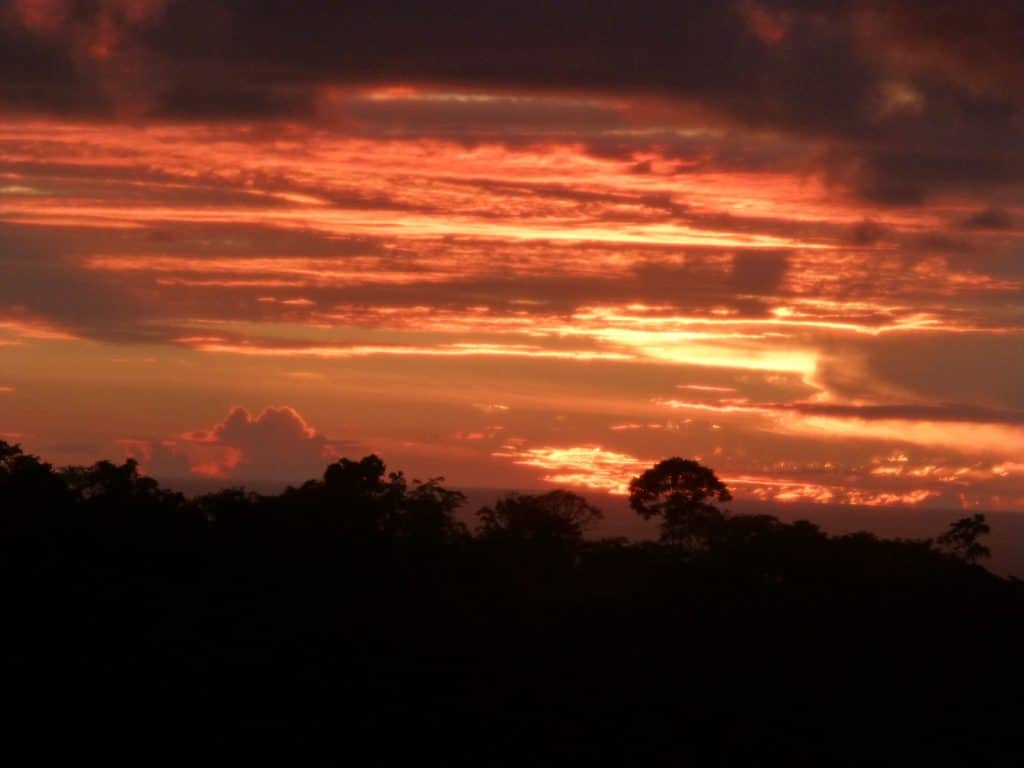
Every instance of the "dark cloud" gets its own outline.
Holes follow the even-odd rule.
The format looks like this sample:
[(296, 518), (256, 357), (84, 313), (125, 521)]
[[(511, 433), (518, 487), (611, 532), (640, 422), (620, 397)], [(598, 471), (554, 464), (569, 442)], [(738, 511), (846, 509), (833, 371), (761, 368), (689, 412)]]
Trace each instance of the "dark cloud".
[[(1024, 389), (1020, 385), (1024, 372), (1024, 338), (1019, 333), (997, 334), (938, 334), (922, 336), (889, 336), (858, 343), (836, 344), (832, 358), (822, 360), (817, 376), (827, 391), (844, 400), (873, 400), (887, 402), (963, 402), (977, 404), (993, 411), (1024, 412)], [(1020, 301), (1016, 299), (1016, 316), (1006, 317), (1013, 326), (1019, 326)]]
[(68, 114), (87, 115), (101, 114), (110, 110), (111, 105), (98, 88), (77, 66), (67, 47), (57, 40), (28, 32), (16, 23), (11, 8), (13, 2), (0, 2), (0, 72), (4, 73), (0, 81), (0, 106), (8, 110), (29, 109), (40, 109)]
[(145, 29), (145, 46), (179, 84), (206, 89), (211, 81), (272, 88), (351, 83), (445, 83), (461, 87), (514, 88), (660, 94), (705, 102), (738, 120), (801, 130), (844, 134), (866, 128), (864, 106), (875, 79), (873, 61), (857, 54), (847, 13), (833, 6), (831, 14), (797, 14), (782, 45), (766, 45), (750, 28), (734, 3), (692, 4), (660, 0), (638, 4), (609, 0), (539, 4), (453, 0), (441, 3), (395, 2), (384, 7), (321, 1), (305, 3), (299, 15), (288, 2), (225, 0), (211, 13), (211, 3), (180, 0), (168, 6), (161, 23)]
[(83, 251), (75, 232), (3, 225), (0, 229), (0, 313), (13, 307), (47, 319), (78, 334), (100, 338), (134, 341), (161, 339), (164, 335), (158, 329), (147, 327), (144, 321), (153, 317), (142, 296), (124, 290), (124, 286), (110, 276), (80, 270), (74, 259)]
[(411, 96), (405, 98), (375, 99), (355, 97), (342, 100), (337, 109), (337, 118), (353, 129), (373, 135), (449, 137), (459, 140), (466, 137), (466, 126), (472, 126), (474, 135), (485, 136), (508, 136), (512, 141), (522, 134), (530, 135), (539, 132), (546, 138), (561, 132), (576, 139), (599, 131), (619, 129), (625, 125), (622, 114), (611, 105), (579, 99), (542, 98), (505, 95), (475, 98), (451, 94), (444, 98)]
[(848, 243), (858, 246), (867, 246), (875, 244), (890, 234), (889, 230), (884, 226), (870, 220), (864, 220), (852, 226), (844, 239)]
[[(228, 106), (235, 97), (218, 89), (229, 85), (236, 95), (281, 85), (356, 82), (445, 82), (464, 85), (654, 91), (706, 99), (740, 115), (849, 132), (867, 116), (858, 96), (868, 96), (880, 73), (872, 57), (861, 50), (857, 17), (870, 12), (876, 34), (911, 45), (927, 63), (931, 50), (953, 39), (954, 67), (1007, 59), (1011, 74), (1022, 56), (1011, 48), (1019, 32), (1006, 31), (966, 2), (943, 2), (943, 13), (935, 13), (930, 3), (897, 2), (891, 10), (866, 1), (810, 3), (779, 0), (739, 3), (682, 3), (660, 0), (629, 4), (618, 0), (568, 0), (557, 4), (496, 1), (447, 0), (426, 4), (412, 0), (397, 0), (384, 6), (306, 0), (299, 14), (287, 0), (183, 0), (136, 4), (151, 6), (146, 13), (113, 12), (132, 3), (78, 3), (55, 29), (29, 24), (9, 0), (2, 3), (3, 35), (22, 46), (23, 77), (70, 79), (75, 69), (74, 58), (60, 41), (87, 39), (95, 26), (113, 23), (120, 35), (108, 55), (143, 51), (150, 66), (169, 87), (168, 94), (224, 94)], [(767, 40), (749, 20), (752, 6), (785, 20), (783, 35)], [(1007, 22), (1015, 20), (1011, 5), (999, 3)], [(196, 95), (196, 104), (205, 111), (211, 104)], [(252, 110), (253, 103), (239, 97), (243, 110)], [(191, 100), (183, 98), (178, 105), (187, 113)]]
[(975, 92), (983, 92), (1019, 101), (1024, 94), (1024, 6), (1017, 0), (988, 0), (981, 4), (964, 0), (873, 0), (864, 4), (870, 23), (870, 32), (879, 36), (879, 43), (888, 47), (907, 66), (963, 84)]
[[(78, 336), (105, 341), (136, 343), (161, 343), (187, 332), (178, 325), (183, 316), (261, 317), (253, 309), (269, 310), (254, 299), (269, 292), (265, 287), (226, 292), (222, 286), (192, 287), (188, 290), (162, 290), (151, 276), (136, 280), (131, 272), (84, 269), (83, 259), (94, 253), (131, 256), (154, 251), (170, 256), (212, 252), (226, 258), (273, 254), (276, 259), (317, 258), (337, 260), (340, 269), (351, 256), (377, 256), (384, 252), (382, 241), (359, 238), (325, 238), (306, 233), (238, 225), (178, 225), (135, 229), (53, 228), (0, 224), (0, 317), (13, 311), (43, 319)], [(277, 288), (273, 292), (285, 299), (293, 295), (322, 295), (325, 300), (358, 300), (361, 294), (359, 285), (336, 293), (321, 290)], [(387, 252), (398, 260), (402, 251), (396, 247)], [(243, 267), (235, 278), (253, 277)], [(161, 277), (186, 277), (191, 275), (170, 273)]]
[(737, 294), (751, 294), (769, 296), (778, 289), (786, 275), (789, 268), (788, 254), (785, 252), (766, 250), (765, 251), (739, 252), (734, 256), (732, 280)]
[(254, 88), (176, 84), (159, 92), (156, 106), (150, 114), (155, 118), (165, 117), (170, 118), (183, 117), (199, 120), (224, 118), (245, 120), (250, 119), (308, 117), (314, 113), (315, 94), (307, 90), (279, 90)]
[(1012, 220), (1009, 214), (1005, 209), (999, 208), (986, 208), (968, 216), (963, 222), (963, 227), (972, 230), (1000, 230), (1012, 228)]
[[(348, 130), (469, 136), (473, 134), (526, 134), (545, 126), (586, 135), (618, 124), (613, 110), (580, 102), (546, 103), (536, 94), (598, 93), (634, 97), (659, 97), (698, 105), (728, 125), (777, 130), (826, 143), (823, 167), (834, 182), (869, 201), (884, 205), (917, 205), (936, 189), (1016, 183), (1024, 179), (1021, 109), (1024, 105), (1024, 11), (1013, 0), (992, 0), (981, 9), (967, 0), (844, 1), (817, 3), (782, 0), (685, 4), (668, 0), (567, 0), (557, 3), (394, 0), (386, 5), (307, 0), (299, 12), (287, 0), (182, 0), (67, 4), (71, 11), (46, 24), (29, 20), (12, 0), (0, 0), (0, 65), (5, 73), (0, 99), (7, 107), (60, 113), (129, 114), (188, 119), (323, 119), (322, 86), (422, 84), (535, 95), (491, 103), (353, 100), (328, 113)], [(97, 30), (114, 30), (113, 40), (97, 53)]]

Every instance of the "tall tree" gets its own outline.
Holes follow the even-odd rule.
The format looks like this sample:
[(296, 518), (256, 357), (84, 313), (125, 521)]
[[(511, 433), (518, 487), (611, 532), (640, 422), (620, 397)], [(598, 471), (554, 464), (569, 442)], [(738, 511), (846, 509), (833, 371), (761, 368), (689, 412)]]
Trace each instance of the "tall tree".
[(713, 470), (692, 460), (673, 457), (662, 461), (630, 482), (630, 507), (645, 519), (660, 518), (661, 541), (692, 550), (706, 549), (724, 523), (724, 515), (713, 502), (727, 502), (733, 499), (725, 484), (717, 478)]

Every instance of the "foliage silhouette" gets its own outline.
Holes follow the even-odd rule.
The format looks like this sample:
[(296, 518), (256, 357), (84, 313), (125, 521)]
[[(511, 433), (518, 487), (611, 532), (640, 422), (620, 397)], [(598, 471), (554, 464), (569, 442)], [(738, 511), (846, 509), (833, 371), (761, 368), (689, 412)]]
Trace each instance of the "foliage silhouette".
[(43, 462), (37, 457), (23, 453), (19, 445), (12, 445), (0, 440), (0, 501), (3, 505), (4, 523), (30, 526), (56, 522), (53, 518), (72, 505), (73, 493), (64, 479), (54, 471), (51, 465)]
[(720, 481), (712, 470), (692, 460), (673, 457), (662, 461), (631, 481), (629, 487), (631, 507), (645, 519), (659, 517), (662, 541), (692, 550), (705, 550), (722, 528), (724, 517), (713, 502), (729, 502), (732, 497), (724, 483)]
[(554, 762), (665, 762), (854, 764), (897, 736), (912, 746), (918, 764), (933, 743), (946, 760), (962, 749), (975, 765), (1013, 751), (1014, 711), (999, 704), (998, 691), (1023, 684), (1024, 596), (1021, 583), (999, 578), (976, 565), (984, 519), (960, 520), (936, 542), (880, 539), (868, 533), (828, 536), (807, 521), (788, 524), (766, 515), (723, 515), (714, 504), (728, 500), (728, 491), (709, 468), (669, 458), (633, 481), (633, 509), (662, 523), (661, 542), (592, 538), (600, 511), (569, 491), (509, 496), (477, 511), (474, 532), (465, 527), (465, 496), (436, 478), (409, 482), (375, 456), (332, 463), (321, 478), (270, 496), (233, 488), (188, 499), (141, 475), (133, 461), (59, 470), (0, 441), (0, 598), (5, 620), (2, 672), (12, 712), (6, 731), (29, 739), (38, 758), (64, 746), (109, 758), (120, 745), (128, 758), (215, 755), (237, 762), (247, 751), (265, 759), (274, 743), (289, 762), (346, 763), (369, 747), (377, 762), (431, 758), (490, 765)]
[(601, 512), (577, 494), (562, 489), (538, 495), (510, 495), (497, 501), (494, 508), (484, 507), (475, 513), (479, 521), (478, 535), (483, 538), (502, 539), (525, 543), (543, 541), (553, 541), (575, 544), (581, 542), (585, 531), (592, 529), (602, 516)]
[(990, 557), (991, 553), (988, 547), (978, 541), (981, 537), (990, 533), (990, 526), (987, 524), (985, 514), (976, 514), (972, 516), (962, 518), (952, 523), (946, 532), (939, 536), (937, 540), (938, 544), (970, 564), (980, 559)]

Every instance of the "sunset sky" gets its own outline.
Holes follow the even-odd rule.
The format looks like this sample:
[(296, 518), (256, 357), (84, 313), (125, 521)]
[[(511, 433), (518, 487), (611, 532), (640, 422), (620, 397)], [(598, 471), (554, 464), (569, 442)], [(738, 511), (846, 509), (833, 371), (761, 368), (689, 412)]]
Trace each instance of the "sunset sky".
[(1014, 0), (834, 0), (470, 2), (466, 0), (356, 3), (270, 0), (0, 0), (0, 436), (59, 465), (133, 456), (157, 478), (210, 477), (232, 482), (312, 478), (330, 459), (374, 452), (416, 477), (444, 474), (452, 485), (536, 488), (554, 483), (622, 493), (631, 476), (667, 455), (691, 456), (713, 467), (741, 499), (1024, 510), (1024, 5)]

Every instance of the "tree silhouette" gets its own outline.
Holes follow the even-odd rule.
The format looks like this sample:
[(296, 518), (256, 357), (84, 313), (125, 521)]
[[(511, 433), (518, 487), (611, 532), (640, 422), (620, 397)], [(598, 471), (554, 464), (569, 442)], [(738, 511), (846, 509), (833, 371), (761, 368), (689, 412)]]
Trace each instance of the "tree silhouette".
[(384, 494), (389, 489), (385, 480), (386, 465), (378, 456), (371, 454), (358, 461), (343, 458), (327, 467), (322, 478), (330, 496), (354, 500), (370, 500)]
[(3, 516), (2, 524), (6, 526), (37, 526), (53, 522), (71, 503), (73, 496), (62, 477), (55, 472), (50, 464), (43, 462), (36, 456), (24, 453), (19, 445), (0, 441), (0, 512)]
[(88, 467), (68, 467), (61, 473), (68, 487), (77, 498), (80, 515), (97, 527), (132, 529), (162, 529), (197, 523), (199, 518), (194, 509), (185, 510), (185, 500), (182, 494), (161, 488), (156, 479), (140, 474), (136, 460), (130, 459), (119, 465), (109, 461), (100, 461)]
[(322, 480), (310, 480), (298, 488), (290, 487), (273, 503), (284, 509), (291, 509), (309, 530), (317, 529), (337, 535), (343, 534), (364, 538), (380, 537), (389, 526), (389, 522), (399, 509), (406, 491), (406, 482), (401, 472), (387, 473), (386, 465), (378, 456), (371, 454), (357, 461), (343, 458), (325, 468)]
[(578, 564), (584, 533), (601, 518), (601, 512), (579, 495), (563, 489), (541, 494), (512, 494), (497, 501), (493, 507), (484, 507), (475, 512), (479, 522), (476, 532), (476, 538), (488, 558), (511, 583), (524, 592), (548, 591), (569, 578)]
[(484, 538), (532, 542), (554, 541), (568, 543), (575, 543), (581, 540), (585, 531), (592, 527), (602, 517), (602, 513), (579, 495), (568, 491), (558, 490), (538, 495), (512, 495), (498, 501), (493, 508), (483, 507), (476, 514), (479, 520), (478, 535)]
[[(321, 480), (309, 480), (298, 488), (290, 487), (279, 497), (264, 497), (260, 506), (268, 507), (281, 517), (287, 517), (290, 526), (366, 543), (372, 540), (381, 545), (387, 541), (435, 545), (452, 541), (468, 534), (465, 526), (456, 520), (455, 513), (466, 502), (462, 492), (444, 488), (442, 477), (408, 483), (403, 471), (388, 472), (385, 463), (377, 456), (371, 454), (357, 461), (344, 458), (328, 465)], [(237, 500), (207, 498), (207, 503), (231, 502), (230, 506)]]
[(971, 516), (962, 518), (950, 524), (946, 532), (938, 537), (937, 542), (941, 547), (968, 563), (973, 563), (982, 558), (989, 558), (991, 554), (990, 549), (979, 541), (980, 537), (988, 535), (991, 529), (987, 522), (984, 514), (975, 514)]
[(435, 477), (422, 482), (414, 479), (412, 489), (404, 489), (400, 504), (393, 511), (388, 523), (390, 532), (399, 539), (436, 544), (446, 542), (467, 535), (466, 527), (455, 519), (455, 513), (467, 500), (462, 492), (445, 488), (441, 485), (444, 477)]
[[(430, 738), (451, 739), (453, 722), (488, 746), (476, 763), (501, 763), (510, 745), (536, 733), (567, 746), (566, 760), (608, 757), (603, 739), (623, 729), (624, 755), (666, 762), (705, 740), (719, 758), (743, 727), (749, 743), (760, 751), (779, 733), (824, 734), (822, 755), (868, 731), (862, 713), (900, 724), (908, 708), (977, 746), (976, 728), (964, 728), (966, 715), (991, 724), (996, 687), (1024, 685), (1018, 650), (1024, 642), (1024, 589), (972, 564), (988, 552), (978, 540), (989, 531), (982, 515), (957, 520), (938, 541), (888, 540), (864, 532), (831, 537), (809, 522), (786, 523), (770, 515), (724, 515), (716, 506), (730, 495), (711, 469), (679, 458), (666, 459), (632, 481), (632, 509), (661, 523), (662, 542), (585, 538), (602, 514), (583, 497), (567, 491), (508, 496), (477, 511), (474, 535), (456, 517), (466, 498), (436, 478), (411, 482), (376, 456), (338, 460), (319, 478), (272, 495), (231, 488), (190, 499), (162, 488), (129, 460), (58, 470), (14, 446), (0, 442), (0, 598), (5, 618), (4, 691), (50, 738), (74, 722), (105, 735), (114, 714), (122, 733), (144, 733), (148, 744), (172, 742), (162, 725), (174, 723), (173, 739), (199, 752), (197, 730), (208, 724), (217, 743), (248, 744), (257, 732), (281, 733), (291, 745), (318, 741), (407, 745), (421, 756)], [(179, 725), (184, 711), (195, 711), (194, 725)], [(76, 705), (54, 709), (62, 696)]]
[(662, 461), (630, 482), (630, 507), (645, 519), (660, 518), (661, 538), (663, 542), (692, 550), (705, 550), (721, 528), (724, 520), (723, 514), (712, 502), (727, 502), (733, 499), (724, 483), (720, 481), (712, 470), (692, 460), (673, 457)]
[(210, 525), (233, 527), (251, 522), (254, 515), (254, 508), (260, 499), (257, 495), (242, 488), (226, 488), (219, 491), (205, 494), (192, 499), (191, 506), (195, 508)]

